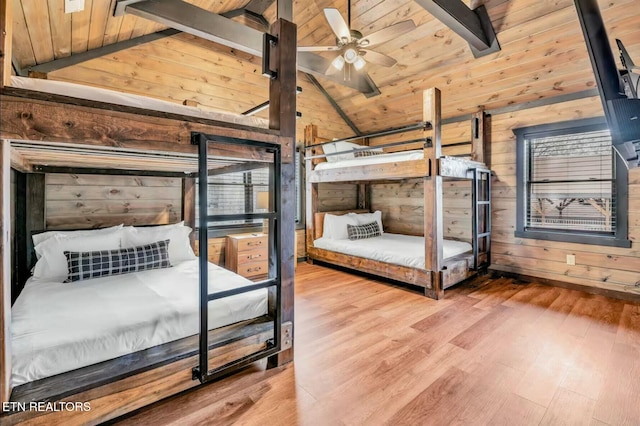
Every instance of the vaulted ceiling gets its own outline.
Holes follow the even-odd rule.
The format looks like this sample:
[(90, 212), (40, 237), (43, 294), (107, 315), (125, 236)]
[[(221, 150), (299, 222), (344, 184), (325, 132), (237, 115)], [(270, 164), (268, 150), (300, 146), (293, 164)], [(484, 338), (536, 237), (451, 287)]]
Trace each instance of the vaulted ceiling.
[[(442, 89), (443, 117), (452, 117), (477, 111), (480, 107), (493, 108), (592, 89), (595, 83), (573, 0), (493, 0), (466, 2), (472, 9), (482, 2), (486, 6), (502, 49), (498, 52), (476, 59), (466, 42), (414, 1), (400, 0), (353, 0), (352, 5), (352, 28), (367, 34), (406, 19), (412, 19), (418, 28), (375, 49), (398, 60), (391, 69), (369, 64), (365, 68), (380, 89), (381, 95), (369, 98), (352, 89), (319, 77), (320, 83), (360, 130), (369, 131), (415, 122), (421, 119), (421, 91), (434, 86)], [(47, 78), (76, 82), (176, 101), (193, 100), (203, 106), (239, 113), (267, 100), (267, 79), (261, 76), (260, 58), (185, 34), (176, 34), (49, 73)], [(162, 26), (135, 16), (112, 17), (116, 0), (85, 0), (84, 12), (64, 15), (63, 0), (47, 0), (47, 7), (42, 8), (43, 0), (14, 0), (14, 61), (22, 69), (162, 30)], [(600, 5), (612, 46), (616, 37), (622, 39), (632, 57), (640, 63), (640, 0), (600, 0)], [(294, 0), (294, 22), (298, 25), (299, 45), (332, 45), (336, 40), (321, 11), (326, 7), (335, 7), (346, 13), (346, 0)], [(299, 123), (315, 122), (326, 129), (322, 134), (339, 136), (353, 133), (307, 76), (299, 73), (299, 83), (304, 89), (298, 99), (303, 118)], [(196, 5), (217, 14), (241, 8), (247, 4), (247, 0), (187, 0)], [(263, 14), (270, 23), (275, 19), (275, 5), (271, 5)]]

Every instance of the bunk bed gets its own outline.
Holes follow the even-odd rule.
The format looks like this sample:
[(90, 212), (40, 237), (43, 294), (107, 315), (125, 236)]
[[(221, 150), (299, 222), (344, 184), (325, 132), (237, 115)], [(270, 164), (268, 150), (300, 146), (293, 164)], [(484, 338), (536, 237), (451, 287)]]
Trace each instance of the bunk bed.
[[(296, 75), (295, 58), (295, 25), (281, 19), (273, 27), (278, 42), (265, 62), (266, 69), (279, 69), (269, 82), (271, 107), (268, 121), (198, 110), (134, 97), (51, 82), (13, 81), (18, 87), (9, 87), (11, 79), (3, 75), (0, 93), (2, 112), (0, 164), (2, 191), (2, 284), (0, 288), (0, 400), (11, 408), (0, 414), (0, 423), (9, 425), (32, 421), (42, 424), (93, 424), (106, 421), (171, 395), (231, 373), (265, 357), (269, 367), (292, 362), (294, 209), (286, 208), (294, 203), (294, 156)], [(177, 241), (162, 231), (155, 234), (161, 244), (154, 243), (164, 266), (120, 275), (88, 277), (78, 285), (40, 275), (31, 277), (12, 308), (9, 226), (9, 172), (11, 168), (27, 174), (65, 172), (183, 177), (183, 218), (185, 224), (198, 229), (199, 255), (172, 262), (171, 243)], [(211, 222), (234, 220), (238, 217), (269, 221), (269, 274), (263, 281), (251, 281), (208, 262), (208, 232)], [(207, 212), (209, 174), (259, 168), (268, 167), (271, 172), (269, 212), (213, 215)], [(81, 246), (112, 252), (123, 240), (116, 222), (103, 224), (119, 230), (90, 231), (110, 234), (108, 247), (95, 248), (94, 233)], [(68, 230), (48, 235), (55, 240), (72, 239)], [(67, 401), (86, 403), (80, 409), (68, 410)], [(37, 244), (33, 244), (21, 257), (29, 261)], [(21, 239), (32, 239), (27, 230), (16, 229)], [(196, 190), (199, 198), (200, 214), (196, 224)], [(154, 233), (156, 228), (140, 228)]]
[[(389, 130), (337, 140), (319, 138), (317, 127), (312, 125), (305, 130), (307, 199), (306, 204), (307, 236), (306, 240), (308, 259), (364, 272), (419, 287), (426, 296), (438, 299), (444, 296), (444, 289), (475, 275), (478, 271), (487, 267), (490, 261), (490, 195), (491, 173), (483, 162), (484, 114), (479, 112), (472, 117), (472, 158), (442, 156), (440, 109), (440, 93), (436, 88), (423, 92), (423, 122)], [(422, 177), (424, 192), (424, 229), (421, 237), (385, 233), (382, 222), (378, 220), (377, 230), (364, 236), (348, 236), (346, 231), (351, 227), (361, 227), (372, 221), (367, 185), (383, 182), (395, 182)], [(443, 179), (470, 180), (472, 186), (471, 219), (472, 237), (470, 242), (445, 240), (443, 236), (443, 213), (442, 209)], [(358, 184), (358, 209), (335, 211), (319, 211), (318, 184), (338, 182)], [(366, 140), (403, 134), (416, 131), (423, 132), (420, 138), (371, 146), (352, 144), (354, 140)], [(422, 142), (423, 149), (388, 153), (384, 149), (414, 145)], [(328, 238), (325, 226), (331, 224)]]

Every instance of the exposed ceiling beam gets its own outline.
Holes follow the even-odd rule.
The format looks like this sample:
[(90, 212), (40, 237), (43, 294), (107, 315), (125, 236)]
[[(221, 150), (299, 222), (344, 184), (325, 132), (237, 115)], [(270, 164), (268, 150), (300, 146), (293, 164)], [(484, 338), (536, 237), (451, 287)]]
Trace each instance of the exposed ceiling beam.
[(462, 0), (416, 0), (418, 4), (468, 42), (475, 57), (480, 57), (500, 50), (500, 46), (498, 41), (492, 24), (484, 5), (482, 5), (472, 10)]
[(100, 57), (118, 52), (127, 49), (167, 37), (180, 33), (180, 31), (173, 29), (167, 29), (158, 32), (145, 35), (128, 40), (123, 41), (93, 49), (38, 65), (30, 67), (27, 71), (46, 74)]
[(333, 98), (313, 75), (307, 74), (309, 80), (325, 97), (335, 110), (356, 135), (362, 135), (362, 133), (346, 114)]
[(273, 4), (275, 0), (252, 0), (243, 8), (246, 10), (262, 16), (267, 9)]
[[(183, 1), (175, 0), (119, 0), (115, 10), (116, 16), (127, 13), (162, 24), (175, 29), (260, 57), (262, 56), (263, 42), (264, 33), (236, 22), (223, 16), (205, 10)], [(340, 75), (325, 75), (324, 73), (329, 67), (330, 61), (319, 55), (308, 52), (298, 52), (298, 69), (333, 81), (360, 91), (368, 97), (381, 94), (379, 90), (368, 75), (364, 73), (357, 78), (345, 81)], [(279, 6), (286, 10), (286, 5), (290, 1), (283, 1)]]

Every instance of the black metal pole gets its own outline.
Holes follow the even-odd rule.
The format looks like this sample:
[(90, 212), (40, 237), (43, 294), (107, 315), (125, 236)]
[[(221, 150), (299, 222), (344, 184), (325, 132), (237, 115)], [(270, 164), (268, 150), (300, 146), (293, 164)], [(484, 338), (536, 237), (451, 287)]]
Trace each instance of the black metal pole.
[(200, 324), (199, 347), (199, 367), (200, 381), (205, 382), (208, 371), (208, 219), (207, 209), (208, 201), (208, 142), (206, 136), (202, 134), (196, 134), (197, 139), (199, 156), (198, 161), (199, 168), (198, 173), (199, 180), (198, 184), (199, 202), (199, 266)]
[(431, 128), (431, 123), (427, 122), (421, 122), (419, 123), (396, 128), (392, 128), (387, 130), (365, 134), (353, 136), (345, 138), (309, 145), (307, 147), (321, 146), (326, 144), (338, 142), (347, 142), (360, 139), (367, 138), (372, 138), (391, 135), (414, 130), (422, 130)]
[(598, 4), (597, 0), (574, 0), (578, 16), (582, 29), (602, 102), (605, 114), (609, 123), (613, 122), (612, 112), (607, 102), (614, 99), (625, 98), (624, 94), (621, 90), (619, 76), (613, 53), (610, 45), (602, 16)]

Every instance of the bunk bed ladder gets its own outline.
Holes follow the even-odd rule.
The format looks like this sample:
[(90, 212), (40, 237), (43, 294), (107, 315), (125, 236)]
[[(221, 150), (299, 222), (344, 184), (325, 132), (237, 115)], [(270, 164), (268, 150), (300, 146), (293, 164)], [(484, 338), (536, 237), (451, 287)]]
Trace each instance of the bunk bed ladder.
[[(281, 187), (280, 183), (281, 161), (281, 147), (277, 144), (192, 132), (191, 143), (198, 146), (198, 178), (199, 216), (198, 221), (199, 255), (199, 294), (200, 298), (199, 359), (198, 365), (192, 369), (192, 379), (205, 383), (225, 376), (256, 361), (280, 352), (282, 343), (282, 326), (281, 303), (282, 298), (281, 281), (281, 241), (279, 234), (281, 223)], [(209, 143), (219, 143), (258, 147), (273, 153), (273, 172), (270, 179), (270, 190), (273, 194), (270, 204), (273, 208), (267, 213), (220, 214), (208, 215), (208, 177)], [(256, 352), (231, 361), (219, 367), (209, 370), (208, 302), (264, 288), (271, 289), (275, 296), (274, 311), (272, 315), (274, 324), (273, 338), (268, 340), (264, 348)], [(209, 294), (208, 289), (208, 236), (210, 222), (248, 219), (267, 219), (269, 223), (269, 255), (270, 263), (268, 278), (250, 285)]]
[(473, 216), (472, 221), (473, 245), (473, 269), (477, 270), (488, 267), (490, 263), (491, 225), (491, 171), (484, 168), (472, 168), (473, 175), (472, 188)]

